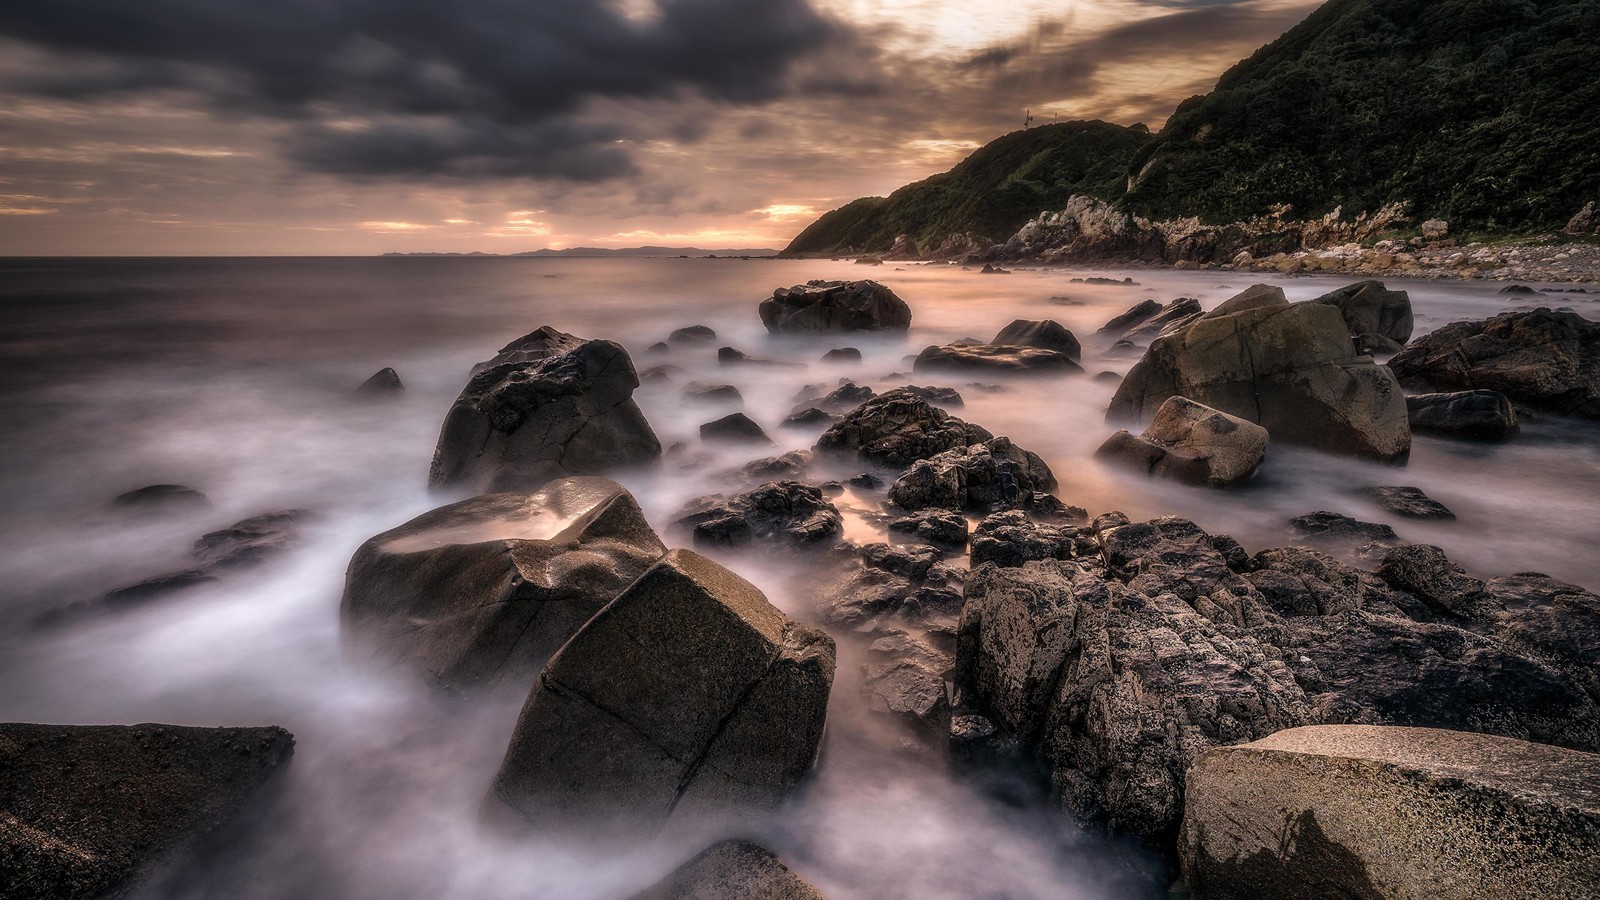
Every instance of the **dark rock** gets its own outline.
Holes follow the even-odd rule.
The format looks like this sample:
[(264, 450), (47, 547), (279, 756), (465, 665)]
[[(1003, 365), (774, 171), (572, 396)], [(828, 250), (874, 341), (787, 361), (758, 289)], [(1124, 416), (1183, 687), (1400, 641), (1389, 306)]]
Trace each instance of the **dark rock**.
[(842, 517), (817, 487), (792, 481), (766, 483), (750, 491), (730, 498), (714, 495), (694, 500), (674, 517), (674, 525), (691, 529), (695, 545), (702, 547), (741, 547), (754, 541), (771, 542), (797, 549), (806, 549), (831, 546), (843, 533)]
[(884, 485), (883, 479), (870, 473), (860, 473), (848, 479), (847, 483), (857, 488), (869, 490), (880, 488)]
[(860, 385), (850, 381), (844, 381), (835, 388), (819, 397), (812, 395), (807, 397), (802, 401), (803, 405), (812, 406), (836, 414), (846, 413), (879, 395), (872, 388)]
[(946, 684), (954, 663), (953, 654), (937, 648), (927, 641), (901, 630), (893, 630), (870, 643), (867, 653), (866, 676), (861, 690), (870, 711), (893, 717), (923, 737), (944, 743), (950, 731), (951, 713)]
[(836, 423), (840, 417), (836, 415), (815, 407), (808, 407), (791, 413), (782, 424), (788, 427), (804, 427)]
[(1099, 559), (1100, 549), (1090, 529), (1068, 524), (1053, 524), (1034, 521), (1019, 509), (988, 516), (980, 522), (971, 537), (970, 560), (974, 567), (986, 563), (1014, 567), (1030, 561), (1042, 560)]
[(743, 401), (742, 395), (736, 386), (725, 384), (708, 384), (696, 382), (685, 387), (683, 395), (687, 400), (742, 405)]
[(920, 397), (934, 404), (951, 408), (961, 408), (964, 404), (962, 396), (956, 389), (942, 386), (929, 386), (905, 385), (899, 389)]
[(686, 863), (657, 884), (629, 899), (632, 900), (769, 900), (827, 900), (824, 896), (792, 871), (776, 856), (761, 846), (742, 840), (731, 840), (714, 845)]
[(716, 331), (708, 326), (700, 325), (691, 325), (674, 330), (668, 337), (669, 344), (705, 344), (715, 341), (717, 337)]
[(760, 316), (769, 333), (801, 333), (900, 330), (908, 330), (911, 320), (911, 308), (887, 287), (875, 281), (829, 281), (813, 280), (804, 285), (778, 289), (760, 305)]
[(1288, 523), (1291, 532), (1305, 540), (1330, 544), (1355, 546), (1368, 543), (1391, 544), (1398, 542), (1398, 538), (1392, 527), (1385, 524), (1364, 522), (1345, 515), (1327, 511), (1318, 511), (1290, 519)]
[(701, 425), (699, 431), (702, 441), (741, 442), (748, 443), (773, 444), (772, 440), (759, 425), (742, 412), (735, 412), (713, 421)]
[(1529, 295), (1534, 294), (1537, 292), (1527, 285), (1517, 284), (1512, 284), (1501, 289), (1498, 293), (1505, 294), (1518, 294)]
[(1365, 493), (1371, 500), (1389, 511), (1402, 516), (1419, 519), (1452, 520), (1456, 518), (1453, 512), (1442, 504), (1426, 495), (1420, 488), (1409, 486), (1380, 486), (1368, 489)]
[(1401, 347), (1410, 339), (1413, 328), (1413, 313), (1407, 292), (1387, 290), (1381, 281), (1370, 280), (1349, 285), (1323, 295), (1309, 302), (1328, 305), (1338, 309), (1352, 337), (1357, 339), (1366, 335), (1376, 336)]
[(918, 460), (932, 457), (951, 449), (962, 448), (991, 439), (993, 435), (978, 426), (967, 423), (908, 391), (895, 390), (869, 400), (829, 428), (819, 439), (816, 446), (817, 451), (852, 456), (866, 462), (902, 469)]
[(859, 349), (851, 347), (831, 349), (821, 357), (821, 362), (846, 363), (858, 363), (862, 361), (862, 355)]
[(813, 455), (811, 451), (803, 450), (795, 450), (779, 456), (761, 458), (745, 464), (739, 471), (739, 476), (743, 481), (761, 483), (782, 480), (799, 480), (812, 462)]
[(860, 563), (816, 593), (817, 614), (825, 625), (874, 633), (893, 626), (952, 634), (960, 614), (965, 571), (942, 562), (943, 554), (934, 546), (875, 543), (862, 547)]
[(835, 644), (824, 633), (787, 619), (753, 585), (692, 551), (675, 549), (580, 629), (542, 670), (518, 721), (490, 797), (535, 823), (569, 834), (574, 826), (614, 839), (651, 834), (668, 824), (688, 828), (725, 827), (750, 813), (775, 807), (794, 789), (816, 758), (834, 672)]
[(487, 494), (436, 509), (365, 542), (351, 559), (340, 613), (347, 649), (407, 662), (423, 671), (435, 684), (452, 689), (531, 681), (538, 668), (581, 626), (666, 552), (633, 498), (616, 483), (590, 476), (553, 481), (535, 494)]
[(1465, 391), (1414, 395), (1406, 398), (1408, 417), (1413, 431), (1474, 440), (1507, 440), (1519, 431), (1519, 420), (1514, 406), (1506, 395), (1494, 390), (1471, 390)]
[(1440, 548), (1429, 545), (1407, 545), (1389, 549), (1374, 573), (1392, 587), (1408, 593), (1441, 612), (1460, 617), (1482, 617), (1492, 614), (1492, 607), (1483, 582), (1469, 576), (1458, 566), (1451, 562)]
[(0, 877), (0, 893), (9, 898), (84, 898), (118, 896), (166, 876), (199, 839), (238, 820), (260, 798), (260, 791), (291, 758), (295, 739), (282, 728), (202, 728), (155, 724), (75, 726), (0, 723)]
[(979, 274), (1011, 274), (1008, 270), (986, 263), (980, 270)]
[(717, 354), (718, 363), (722, 366), (741, 366), (790, 368), (803, 367), (804, 364), (751, 357), (736, 348), (724, 346), (718, 349)]
[(1164, 402), (1146, 430), (1137, 438), (1125, 430), (1118, 431), (1096, 450), (1096, 457), (1146, 473), (1198, 485), (1225, 487), (1249, 478), (1264, 460), (1269, 438), (1267, 430), (1251, 422), (1173, 395)]
[(1520, 406), (1594, 419), (1600, 418), (1600, 324), (1570, 312), (1540, 308), (1529, 311), (1507, 312), (1484, 321), (1452, 323), (1419, 338), (1388, 363), (1402, 384), (1414, 390), (1439, 392), (1477, 390), (1498, 390)]
[(1052, 350), (993, 344), (970, 344), (957, 342), (950, 344), (925, 348), (916, 358), (913, 369), (917, 372), (991, 372), (1021, 374), (1066, 374), (1082, 372), (1082, 368), (1068, 355)]
[(907, 532), (913, 534), (920, 540), (930, 544), (954, 547), (966, 546), (968, 536), (968, 523), (964, 516), (958, 513), (940, 509), (926, 509), (892, 520), (888, 526), (891, 531)]
[(1076, 361), (1081, 359), (1081, 346), (1073, 333), (1054, 320), (1031, 320), (1017, 319), (1000, 331), (989, 343), (996, 345), (1031, 347), (1059, 352)]
[(1143, 324), (1162, 312), (1163, 307), (1161, 303), (1153, 299), (1145, 299), (1110, 320), (1095, 333), (1120, 338), (1127, 332)]
[(1121, 381), (1123, 376), (1113, 371), (1102, 371), (1093, 376), (1094, 381), (1100, 383), (1117, 383)]
[(1158, 314), (1124, 331), (1119, 337), (1119, 342), (1124, 341), (1143, 346), (1148, 344), (1169, 330), (1179, 330), (1200, 318), (1204, 314), (1198, 300), (1193, 298), (1178, 298), (1165, 305)]
[(175, 514), (194, 512), (210, 508), (212, 504), (204, 494), (188, 486), (173, 484), (154, 484), (123, 493), (113, 499), (112, 505), (118, 509), (148, 513)]
[[(672, 348), (668, 343), (659, 341), (647, 347), (647, 353), (655, 355), (661, 355), (670, 353)], [(650, 380), (648, 372), (640, 372), (641, 381), (648, 383)]]
[(1600, 891), (1600, 805), (1593, 786), (1600, 782), (1600, 756), (1504, 738), (1434, 729), (1345, 725), (1294, 728), (1244, 745), (1209, 750), (1188, 771), (1186, 806), (1179, 849), (1188, 885), (1196, 894), (1219, 900), (1310, 897), (1422, 897), (1463, 900), (1486, 897), (1582, 897)]
[(373, 374), (355, 390), (356, 397), (371, 399), (390, 397), (396, 394), (403, 393), (404, 387), (396, 371), (392, 368), (386, 367)]
[(648, 464), (661, 456), (661, 445), (631, 395), (640, 382), (626, 351), (614, 342), (582, 339), (545, 327), (505, 346), (493, 359), (478, 366), (444, 421), (428, 482), (434, 489), (464, 489), (476, 492), (535, 489), (551, 479), (573, 475), (600, 474), (614, 469)]
[(681, 367), (670, 364), (662, 364), (645, 369), (639, 374), (640, 384), (670, 384), (674, 378), (685, 373)]
[(986, 514), (995, 511), (1030, 506), (1035, 493), (1049, 492), (1056, 487), (1056, 481), (1049, 468), (1038, 455), (1012, 444), (1008, 438), (999, 437), (965, 447), (949, 450), (927, 459), (914, 462), (890, 487), (889, 499), (903, 509), (914, 510), (933, 508), (961, 512), (969, 509)]
[(1118, 387), (1107, 414), (1110, 420), (1146, 421), (1169, 397), (1177, 395), (1264, 426), (1276, 441), (1385, 460), (1401, 459), (1409, 452), (1410, 438), (1403, 396), (1389, 370), (1356, 353), (1339, 311), (1319, 303), (1288, 304), (1280, 288), (1258, 284), (1184, 327), (1168, 331), (1158, 338)]

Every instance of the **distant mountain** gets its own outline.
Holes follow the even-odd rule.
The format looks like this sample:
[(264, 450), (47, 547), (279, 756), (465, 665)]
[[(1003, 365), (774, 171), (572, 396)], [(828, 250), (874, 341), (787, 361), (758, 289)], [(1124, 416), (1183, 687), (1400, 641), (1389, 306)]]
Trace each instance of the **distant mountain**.
[(949, 171), (901, 188), (886, 198), (862, 198), (824, 215), (795, 238), (784, 252), (802, 254), (889, 250), (898, 236), (907, 235), (923, 246), (937, 245), (954, 235), (970, 234), (988, 241), (1003, 240), (1042, 210), (1059, 207), (1074, 193), (1110, 200), (1124, 192), (1129, 161), (1152, 139), (1147, 129), (1093, 121), (1045, 125), (1008, 134), (983, 147)]
[(642, 246), (630, 248), (605, 248), (579, 247), (559, 249), (546, 248), (509, 254), (486, 253), (479, 251), (467, 253), (433, 252), (388, 252), (382, 256), (467, 257), (578, 257), (583, 258), (634, 257), (711, 256), (753, 257), (776, 256), (780, 251), (769, 248), (743, 249), (706, 249), (690, 247), (672, 247)]
[(1071, 193), (1108, 201), (1121, 211), (1157, 221), (1197, 217), (1212, 225), (1243, 221), (1289, 204), (1296, 219), (1313, 219), (1340, 207), (1346, 218), (1405, 200), (1413, 220), (1445, 218), (1457, 234), (1481, 232), (1504, 234), (1557, 228), (1600, 195), (1600, 0), (1330, 0), (1299, 25), (1223, 74), (1212, 93), (1183, 101), (1157, 136), (1095, 121), (1032, 128), (1000, 137), (948, 172), (902, 188), (887, 198), (863, 198), (824, 215), (793, 240), (786, 253), (880, 252), (889, 249), (900, 234), (909, 235), (926, 254), (952, 235), (968, 233), (987, 241), (1002, 241), (1037, 213), (1060, 210)]

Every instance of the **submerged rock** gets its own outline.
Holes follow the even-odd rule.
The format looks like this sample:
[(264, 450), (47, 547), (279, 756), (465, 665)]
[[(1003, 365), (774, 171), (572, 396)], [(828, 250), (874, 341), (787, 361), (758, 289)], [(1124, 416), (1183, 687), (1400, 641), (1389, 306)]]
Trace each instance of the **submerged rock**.
[(1443, 392), (1477, 390), (1499, 391), (1515, 402), (1536, 409), (1600, 420), (1600, 324), (1568, 311), (1540, 308), (1529, 311), (1504, 313), (1484, 321), (1448, 324), (1414, 341), (1388, 364), (1403, 385), (1414, 390)]
[(386, 367), (375, 373), (359, 386), (354, 392), (357, 397), (371, 399), (389, 397), (404, 392), (404, 386), (396, 371), (392, 368)]
[(493, 359), (478, 365), (445, 419), (428, 482), (435, 489), (464, 489), (476, 492), (535, 489), (551, 479), (573, 475), (601, 474), (615, 469), (648, 464), (661, 456), (661, 445), (631, 395), (640, 382), (626, 351), (615, 342), (580, 339), (547, 326), (505, 346)]
[(699, 432), (702, 441), (739, 442), (745, 443), (772, 444), (772, 440), (759, 425), (742, 412), (735, 412), (716, 420), (700, 425)]
[(123, 895), (168, 873), (178, 858), (200, 838), (232, 823), (261, 799), (260, 790), (286, 765), (293, 752), (294, 738), (282, 728), (204, 728), (154, 724), (72, 726), (10, 723), (0, 725), (0, 895), (10, 898), (87, 898)]
[(1405, 517), (1420, 519), (1452, 520), (1456, 518), (1453, 512), (1441, 503), (1429, 497), (1419, 488), (1411, 486), (1380, 486), (1368, 489), (1365, 493), (1371, 500), (1389, 511)]
[(1081, 360), (1081, 346), (1073, 333), (1054, 320), (1031, 320), (1017, 319), (1001, 330), (989, 343), (996, 345), (1021, 346), (1056, 351), (1076, 361)]
[(671, 332), (667, 341), (672, 344), (706, 344), (714, 341), (718, 338), (716, 331), (709, 326), (701, 325), (693, 325), (679, 328)]
[(715, 845), (688, 861), (656, 885), (634, 896), (629, 900), (827, 900), (824, 896), (792, 871), (775, 855), (763, 847), (745, 840), (730, 840)]
[(1057, 351), (1031, 347), (993, 344), (958, 343), (927, 347), (917, 356), (914, 366), (916, 372), (984, 372), (1017, 374), (1082, 373), (1082, 368), (1069, 355)]
[(955, 417), (904, 388), (876, 397), (864, 403), (829, 428), (817, 441), (817, 451), (858, 457), (862, 461), (902, 469), (921, 459), (927, 459), (946, 451), (989, 440), (994, 436), (986, 430)]
[(890, 289), (875, 281), (834, 281), (814, 280), (802, 285), (777, 289), (772, 297), (762, 302), (759, 309), (760, 316), (769, 333), (807, 333), (894, 330), (904, 331), (909, 328), (912, 316), (910, 307)]
[(1296, 897), (1573, 898), (1600, 894), (1600, 756), (1504, 738), (1433, 729), (1346, 725), (1294, 728), (1251, 743), (1207, 751), (1189, 771), (1180, 852), (1189, 887), (1199, 895), (1219, 900)]
[(777, 805), (795, 788), (816, 758), (836, 662), (833, 641), (821, 632), (787, 619), (753, 585), (692, 551), (676, 550), (656, 564), (592, 619), (543, 667), (519, 719), (490, 796), (530, 821), (553, 829), (590, 828), (610, 838), (652, 834), (669, 823), (690, 828), (721, 827)]
[(1232, 485), (1251, 476), (1264, 460), (1269, 438), (1267, 430), (1251, 422), (1174, 395), (1163, 403), (1149, 426), (1137, 437), (1122, 429), (1106, 440), (1095, 453), (1096, 457), (1144, 472), (1193, 484), (1220, 487)]
[(211, 501), (201, 492), (185, 485), (171, 484), (153, 484), (117, 495), (112, 501), (112, 507), (122, 510), (153, 513), (165, 515), (200, 511), (211, 507)]
[(1170, 397), (1177, 395), (1264, 426), (1276, 441), (1384, 460), (1402, 459), (1409, 451), (1410, 435), (1402, 392), (1389, 370), (1356, 353), (1337, 309), (1318, 303), (1289, 304), (1280, 288), (1257, 284), (1186, 326), (1163, 333), (1119, 385), (1107, 413), (1110, 420), (1146, 421)]
[(1466, 391), (1414, 395), (1406, 398), (1408, 417), (1413, 431), (1458, 438), (1495, 441), (1509, 439), (1519, 431), (1519, 422), (1516, 410), (1507, 396), (1497, 391), (1487, 390)]
[(674, 525), (691, 529), (696, 547), (743, 547), (755, 541), (771, 542), (794, 549), (815, 549), (831, 546), (843, 533), (842, 517), (835, 506), (825, 498), (820, 487), (793, 481), (778, 481), (764, 484), (748, 492), (728, 498), (715, 494), (694, 500), (674, 517)]
[(552, 482), (534, 494), (507, 493), (484, 495), (436, 509), (365, 542), (350, 561), (341, 611), (346, 648), (412, 664), (440, 686), (457, 689), (530, 681), (541, 665), (588, 620), (666, 552), (633, 497), (616, 483), (596, 477), (573, 477)]

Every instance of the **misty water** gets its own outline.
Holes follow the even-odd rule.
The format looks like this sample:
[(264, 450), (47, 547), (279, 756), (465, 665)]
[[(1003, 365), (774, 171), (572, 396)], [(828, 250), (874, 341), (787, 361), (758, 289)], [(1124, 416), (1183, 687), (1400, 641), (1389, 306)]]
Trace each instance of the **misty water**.
[[(1322, 508), (1394, 525), (1403, 539), (1437, 544), (1478, 577), (1534, 570), (1592, 588), (1600, 585), (1600, 430), (1549, 416), (1532, 419), (1514, 442), (1485, 446), (1417, 436), (1408, 466), (1382, 466), (1278, 446), (1249, 485), (1223, 493), (1158, 482), (1100, 466), (1091, 454), (1113, 429), (1102, 416), (1115, 385), (1089, 376), (1128, 370), (1135, 356), (1108, 356), (1094, 329), (1143, 298), (1197, 297), (1209, 308), (1264, 276), (1214, 272), (1047, 270), (988, 276), (950, 266), (866, 269), (831, 261), (375, 258), (335, 259), (12, 261), (0, 263), (0, 422), (0, 721), (286, 726), (298, 742), (281, 791), (205, 871), (161, 889), (164, 897), (611, 898), (646, 885), (700, 847), (664, 843), (624, 856), (551, 837), (508, 839), (479, 828), (479, 805), (505, 747), (521, 696), (449, 697), (343, 657), (337, 617), (345, 567), (359, 542), (448, 500), (424, 489), (438, 427), (472, 365), (541, 324), (626, 345), (640, 370), (666, 363), (681, 369), (635, 394), (665, 446), (683, 442), (656, 470), (620, 475), (671, 547), (689, 543), (668, 522), (689, 498), (744, 489), (728, 472), (766, 451), (700, 445), (697, 426), (735, 408), (683, 399), (688, 383), (733, 384), (782, 451), (810, 446), (822, 429), (780, 428), (802, 387), (850, 378), (879, 390), (907, 383), (953, 385), (966, 399), (957, 414), (1042, 455), (1058, 476), (1061, 498), (1094, 514), (1183, 515), (1254, 550), (1289, 543), (1285, 519)], [(1157, 860), (1073, 823), (1019, 789), (991, 791), (912, 753), (859, 700), (861, 639), (840, 633), (840, 662), (819, 769), (778, 819), (756, 835), (831, 898), (1080, 898), (1161, 896), (1168, 885)], [(127, 611), (39, 631), (36, 616), (184, 566), (194, 538), (250, 515), (297, 506), (317, 512), (305, 543), (266, 566)], [(775, 287), (817, 278), (876, 277), (909, 301), (915, 317), (907, 337), (768, 339), (755, 307)], [(1033, 379), (909, 376), (908, 354), (958, 337), (988, 338), (1014, 318), (1056, 318), (1083, 339), (1086, 375)], [(1411, 292), (1419, 332), (1536, 301), (1600, 318), (1600, 297), (1581, 294), (1508, 297), (1493, 282), (1388, 281)], [(719, 556), (792, 616), (808, 619), (815, 578), (791, 560), (749, 553)], [(211, 497), (212, 508), (167, 518), (117, 513), (108, 503), (118, 493), (157, 482), (188, 483)], [(1457, 522), (1396, 521), (1355, 494), (1363, 486), (1415, 484), (1456, 512)], [(357, 403), (351, 390), (382, 366), (397, 368), (407, 391), (393, 402)], [(885, 494), (853, 490), (842, 497), (852, 540), (882, 539), (868, 515)], [(675, 327), (710, 324), (719, 341), (662, 355), (647, 350)], [(720, 344), (801, 367), (718, 367)], [(1349, 279), (1281, 279), (1291, 300), (1314, 298)], [(821, 364), (823, 351), (858, 346), (862, 363)], [(1073, 277), (1115, 275), (1137, 285), (1089, 285)]]

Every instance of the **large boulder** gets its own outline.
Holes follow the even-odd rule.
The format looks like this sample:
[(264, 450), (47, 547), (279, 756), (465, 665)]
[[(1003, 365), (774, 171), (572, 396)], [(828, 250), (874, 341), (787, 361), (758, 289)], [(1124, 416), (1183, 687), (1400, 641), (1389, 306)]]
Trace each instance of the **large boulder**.
[(734, 822), (747, 813), (775, 807), (795, 788), (815, 760), (825, 720), (835, 661), (834, 641), (821, 632), (785, 618), (752, 584), (690, 550), (670, 553), (592, 619), (544, 666), (520, 716), (490, 796), (535, 824), (563, 829), (591, 827), (612, 837), (653, 834), (669, 823), (691, 829)]
[(991, 439), (993, 435), (984, 429), (953, 416), (907, 389), (897, 389), (871, 399), (855, 409), (821, 435), (816, 445), (816, 451), (855, 457), (864, 462), (902, 469), (921, 459), (927, 459), (949, 450), (965, 447)]
[(695, 545), (701, 547), (742, 547), (758, 541), (792, 549), (812, 549), (832, 546), (843, 534), (843, 519), (837, 508), (827, 500), (819, 487), (795, 481), (778, 481), (764, 484), (729, 499), (719, 494), (694, 499), (674, 517), (674, 526), (691, 530)]
[(1056, 481), (1047, 464), (1036, 454), (1015, 445), (1006, 437), (998, 437), (976, 444), (951, 450), (912, 464), (890, 487), (889, 499), (905, 510), (941, 509), (959, 512), (969, 510), (984, 513), (1032, 506), (1035, 494), (1055, 490)]
[(1081, 346), (1073, 333), (1054, 320), (1033, 320), (1017, 319), (1004, 328), (991, 340), (990, 344), (1027, 347), (1056, 351), (1076, 361), (1081, 360)]
[(773, 296), (759, 304), (760, 318), (770, 334), (895, 330), (906, 331), (911, 323), (911, 308), (889, 288), (872, 280), (844, 281), (812, 280), (803, 285), (775, 290)]
[(684, 864), (657, 884), (634, 896), (629, 900), (827, 900), (824, 896), (787, 866), (782, 860), (765, 848), (745, 840), (730, 840), (712, 846)]
[(1408, 417), (1412, 431), (1466, 439), (1495, 441), (1508, 439), (1520, 431), (1519, 420), (1514, 406), (1506, 395), (1497, 391), (1480, 389), (1445, 393), (1433, 393), (1414, 395), (1406, 398)]
[(1323, 295), (1309, 302), (1328, 305), (1338, 309), (1353, 339), (1360, 341), (1366, 336), (1373, 335), (1402, 346), (1410, 339), (1413, 328), (1413, 314), (1408, 292), (1389, 290), (1380, 281), (1370, 280), (1349, 285)]
[(955, 342), (946, 345), (926, 347), (917, 357), (913, 366), (914, 371), (941, 373), (1061, 374), (1082, 373), (1082, 369), (1072, 356), (1055, 350), (1002, 344), (984, 344)]
[(1432, 729), (1348, 725), (1294, 728), (1251, 743), (1207, 751), (1189, 770), (1180, 851), (1190, 890), (1209, 900), (1284, 900), (1309, 896), (1363, 898), (1407, 897), (1470, 900), (1477, 898), (1586, 898), (1600, 895), (1600, 756), (1499, 737)]
[(199, 839), (237, 819), (259, 799), (259, 791), (286, 765), (293, 752), (294, 738), (282, 728), (204, 728), (154, 724), (77, 726), (0, 723), (0, 894), (8, 898), (75, 898), (119, 896), (165, 876), (179, 856)]
[(463, 489), (475, 492), (531, 490), (553, 479), (573, 475), (602, 474), (615, 469), (649, 463), (660, 457), (661, 445), (631, 395), (640, 382), (625, 348), (615, 342), (582, 339), (547, 326), (505, 346), (493, 359), (478, 365), (444, 421), (430, 474), (430, 486), (436, 489)]
[(1257, 424), (1173, 395), (1165, 401), (1148, 427), (1139, 437), (1121, 429), (1105, 441), (1096, 452), (1096, 457), (1150, 474), (1194, 484), (1218, 487), (1230, 486), (1251, 476), (1264, 460), (1269, 438), (1268, 431)]
[(346, 647), (353, 651), (406, 662), (420, 669), (433, 683), (452, 689), (531, 681), (539, 666), (585, 623), (666, 552), (632, 496), (616, 483), (595, 476), (556, 480), (534, 494), (506, 493), (483, 495), (436, 509), (366, 541), (350, 561), (341, 611)]
[(1145, 346), (1169, 328), (1180, 328), (1191, 323), (1204, 313), (1198, 300), (1192, 298), (1177, 298), (1164, 306), (1153, 300), (1145, 300), (1109, 321), (1096, 333), (1105, 336), (1110, 341)]
[(1413, 390), (1442, 392), (1484, 389), (1502, 392), (1514, 402), (1536, 409), (1600, 420), (1600, 324), (1568, 311), (1554, 311), (1543, 307), (1529, 311), (1507, 312), (1484, 321), (1452, 323), (1419, 338), (1388, 363), (1402, 384)]
[(1289, 304), (1280, 288), (1258, 284), (1182, 328), (1170, 329), (1156, 340), (1120, 384), (1108, 410), (1109, 420), (1147, 421), (1169, 397), (1177, 395), (1264, 426), (1276, 441), (1382, 460), (1402, 459), (1409, 451), (1410, 435), (1403, 396), (1391, 371), (1356, 353), (1339, 310), (1320, 303)]

